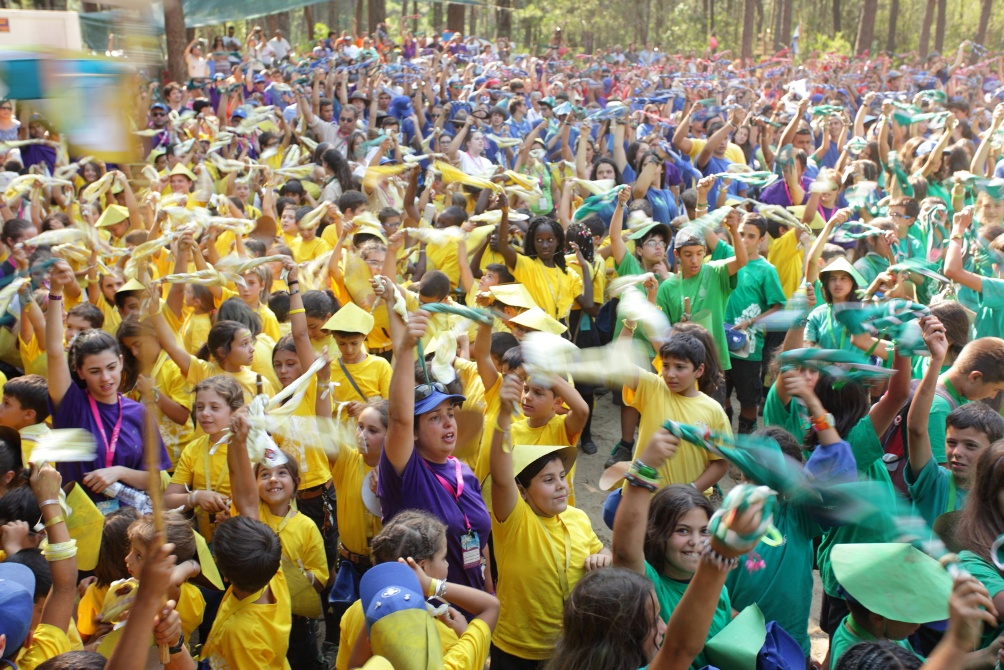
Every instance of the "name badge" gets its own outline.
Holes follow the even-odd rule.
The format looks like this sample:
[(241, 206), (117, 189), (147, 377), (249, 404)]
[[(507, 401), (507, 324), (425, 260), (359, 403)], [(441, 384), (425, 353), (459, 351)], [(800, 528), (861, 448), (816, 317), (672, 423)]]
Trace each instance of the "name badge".
[(480, 566), (481, 560), (481, 553), (478, 533), (472, 530), (462, 535), (461, 540), (463, 566), (465, 570)]

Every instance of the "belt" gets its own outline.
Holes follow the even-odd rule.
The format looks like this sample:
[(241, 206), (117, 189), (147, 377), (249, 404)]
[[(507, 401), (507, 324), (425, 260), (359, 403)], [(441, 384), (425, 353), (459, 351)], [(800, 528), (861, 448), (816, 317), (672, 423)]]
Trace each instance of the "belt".
[(340, 557), (350, 562), (358, 565), (367, 566), (372, 565), (372, 559), (368, 556), (354, 553), (350, 551), (340, 542), (338, 548), (338, 553)]
[(382, 348), (373, 348), (367, 347), (367, 352), (373, 354), (378, 354), (387, 352), (393, 350), (393, 345), (389, 345)]
[(309, 500), (319, 497), (333, 488), (333, 484), (331, 480), (329, 480), (323, 484), (301, 490), (297, 492), (297, 498), (300, 500)]

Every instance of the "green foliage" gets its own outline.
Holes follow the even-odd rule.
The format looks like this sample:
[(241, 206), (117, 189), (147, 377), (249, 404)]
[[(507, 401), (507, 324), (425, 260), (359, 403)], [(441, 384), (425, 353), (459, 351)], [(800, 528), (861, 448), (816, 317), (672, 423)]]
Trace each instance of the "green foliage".
[(329, 27), (325, 23), (321, 22), (316, 22), (313, 27), (313, 40), (322, 40), (327, 38), (329, 31)]
[(811, 53), (815, 51), (822, 53), (833, 53), (847, 56), (851, 56), (853, 52), (853, 45), (844, 33), (840, 32), (831, 37), (821, 33), (812, 33), (808, 35), (804, 35), (801, 41), (802, 46), (800, 50), (804, 53)]

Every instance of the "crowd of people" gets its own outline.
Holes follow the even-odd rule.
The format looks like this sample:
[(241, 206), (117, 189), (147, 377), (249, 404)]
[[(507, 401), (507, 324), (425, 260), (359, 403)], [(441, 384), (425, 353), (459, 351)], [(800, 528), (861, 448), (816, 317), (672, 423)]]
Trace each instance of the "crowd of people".
[[(672, 55), (651, 44), (576, 54), (559, 29), (534, 56), (503, 39), (414, 34), (334, 34), (303, 51), (257, 28), (241, 42), (229, 27), (208, 50), (195, 40), (185, 50), (189, 82), (146, 82), (138, 89), (130, 132), (143, 147), (137, 162), (115, 165), (79, 154), (29, 100), (0, 100), (0, 373), (0, 659), (13, 668), (356, 668), (514, 670), (993, 668), (1004, 653), (1004, 416), (1004, 102), (1004, 60), (967, 41), (953, 55), (793, 56), (788, 51), (746, 62), (722, 50)], [(576, 460), (605, 457), (603, 514), (575, 508)], [(590, 425), (598, 406), (615, 405), (621, 437), (601, 456)], [(830, 639), (824, 655), (811, 653), (810, 616)], [(821, 611), (811, 611), (815, 571), (823, 587)], [(613, 531), (608, 547), (595, 532), (604, 523)]]

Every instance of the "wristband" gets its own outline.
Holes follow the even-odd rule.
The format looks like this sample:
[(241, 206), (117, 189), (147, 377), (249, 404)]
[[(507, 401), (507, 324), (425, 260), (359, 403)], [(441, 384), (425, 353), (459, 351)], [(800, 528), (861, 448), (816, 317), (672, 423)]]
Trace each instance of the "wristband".
[(60, 301), (63, 299), (63, 295), (55, 295), (50, 293), (47, 298), (51, 301)]
[(287, 285), (290, 286), (294, 285), (294, 284), (298, 285), (299, 283), (299, 281), (295, 279), (287, 282)]
[(46, 506), (53, 505), (60, 505), (59, 499), (46, 499), (39, 503), (39, 508), (42, 508)]
[(626, 482), (631, 486), (648, 490), (651, 493), (655, 493), (658, 488), (656, 484), (641, 478), (633, 472), (629, 470), (625, 475)]
[(300, 314), (305, 313), (305, 309), (303, 308), (296, 308), (298, 309), (293, 309), (288, 312), (288, 315), (291, 316), (296, 314)]
[(960, 241), (960, 243), (963, 239), (963, 235), (959, 234), (951, 234), (949, 238), (950, 241)]
[(44, 527), (47, 528), (65, 522), (65, 517), (60, 514), (44, 522)]
[(723, 572), (728, 572), (735, 568), (738, 564), (738, 557), (727, 558), (716, 551), (710, 546), (710, 541), (706, 539), (701, 554), (701, 560), (714, 566)]
[(64, 543), (49, 544), (43, 548), (42, 553), (45, 558), (48, 562), (55, 562), (75, 557), (77, 552), (76, 545), (76, 540), (72, 539)]
[(430, 578), (430, 582), (426, 592), (426, 597), (434, 597), (439, 589), (439, 584), (440, 580), (434, 578)]
[(817, 417), (811, 417), (810, 421), (815, 432), (818, 433), (835, 427), (835, 419), (832, 414), (828, 413)]
[(174, 646), (169, 647), (168, 651), (170, 655), (174, 655), (179, 653), (183, 650), (185, 642), (185, 637), (183, 632)]

